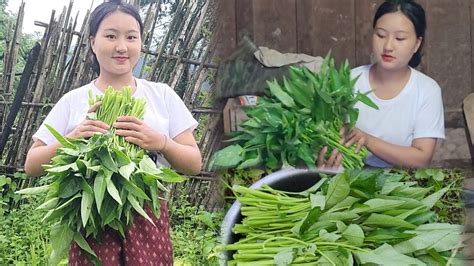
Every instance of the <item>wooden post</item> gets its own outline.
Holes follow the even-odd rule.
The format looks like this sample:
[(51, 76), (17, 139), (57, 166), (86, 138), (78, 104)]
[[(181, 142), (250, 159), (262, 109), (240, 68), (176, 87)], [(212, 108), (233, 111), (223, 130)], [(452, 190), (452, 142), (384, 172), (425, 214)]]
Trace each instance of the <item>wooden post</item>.
[(19, 86), (15, 94), (13, 102), (12, 107), (7, 117), (5, 125), (3, 128), (2, 133), (0, 140), (0, 156), (2, 155), (9, 136), (11, 132), (13, 124), (17, 115), (17, 114), (21, 107), (21, 103), (25, 95), (28, 88), (29, 81), (35, 64), (38, 59), (39, 53), (41, 47), (38, 42), (31, 51), (28, 57), (26, 65), (24, 71), (20, 80)]

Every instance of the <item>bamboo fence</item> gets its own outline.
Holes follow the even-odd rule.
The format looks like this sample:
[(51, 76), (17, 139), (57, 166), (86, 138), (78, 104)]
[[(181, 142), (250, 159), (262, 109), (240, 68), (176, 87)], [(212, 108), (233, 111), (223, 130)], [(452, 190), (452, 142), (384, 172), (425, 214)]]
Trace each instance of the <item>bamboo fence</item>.
[[(47, 114), (61, 96), (70, 90), (90, 82), (94, 77), (89, 59), (90, 53), (90, 45), (88, 39), (88, 22), (91, 11), (87, 11), (79, 31), (74, 30), (78, 27), (78, 14), (72, 15), (73, 1), (58, 14), (53, 9), (49, 22), (34, 22), (44, 30), (42, 38), (29, 54), (28, 62), (22, 74), (14, 72), (17, 61), (19, 45), (22, 36), (22, 27), (25, 3), (21, 3), (15, 25), (11, 25), (11, 29), (5, 43), (5, 53), (2, 63), (4, 67), (0, 77), (0, 174), (11, 174), (23, 170), (26, 154), (32, 142), (31, 136), (37, 129)], [(216, 2), (212, 0), (176, 0), (169, 24), (161, 39), (157, 40), (157, 26), (160, 22), (163, 4), (174, 1), (157, 0), (142, 9), (144, 21), (144, 29), (142, 56), (134, 71), (136, 77), (168, 83), (183, 99), (189, 109), (200, 124), (195, 134), (206, 165), (212, 151), (220, 144), (221, 132), (221, 108), (214, 107), (211, 98), (214, 85), (214, 78), (217, 67), (214, 53), (216, 49), (215, 27)], [(189, 181), (172, 187), (170, 195), (180, 187), (184, 186), (194, 204), (201, 204), (213, 209), (219, 202), (216, 198), (218, 185), (217, 178), (212, 173), (203, 172), (199, 175), (190, 177)], [(138, 7), (139, 0), (127, 1)], [(15, 75), (21, 79), (15, 87)], [(25, 186), (35, 183), (31, 178)]]

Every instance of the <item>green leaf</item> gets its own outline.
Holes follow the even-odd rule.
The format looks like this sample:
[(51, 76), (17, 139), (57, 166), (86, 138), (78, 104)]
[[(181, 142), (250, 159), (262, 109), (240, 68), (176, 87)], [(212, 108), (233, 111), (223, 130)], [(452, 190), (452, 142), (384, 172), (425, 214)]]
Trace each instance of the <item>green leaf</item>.
[(439, 265), (447, 265), (447, 260), (440, 255), (436, 250), (432, 248), (432, 249), (427, 250), (427, 253), (433, 258), (434, 258)]
[(119, 181), (127, 191), (128, 191), (135, 196), (136, 196), (142, 199), (149, 200), (151, 200), (150, 199), (145, 192), (132, 182), (128, 180), (124, 179), (119, 180)]
[(414, 214), (419, 213), (426, 210), (426, 207), (422, 206), (419, 206), (419, 207), (412, 209), (410, 209), (402, 213), (397, 215), (396, 217), (401, 219), (405, 219), (410, 216)]
[(314, 153), (308, 144), (301, 144), (298, 149), (297, 152), (299, 158), (303, 160), (310, 169), (315, 168), (315, 163), (316, 159)]
[(424, 212), (420, 212), (422, 213), (412, 215), (406, 218), (405, 220), (410, 223), (416, 225), (420, 225), (434, 220), (436, 214), (432, 211), (428, 211)]
[(294, 227), (290, 230), (298, 236), (302, 236), (309, 228), (312, 225), (316, 222), (321, 214), (321, 208), (317, 207), (316, 208), (312, 208), (310, 212), (308, 212), (304, 219), (303, 219), (296, 223)]
[(81, 196), (81, 193), (78, 193), (65, 202), (60, 204), (59, 206), (54, 209), (49, 210), (43, 218), (42, 221), (50, 221), (60, 217), (64, 217), (67, 213), (73, 210), (78, 210), (80, 204), (76, 204)]
[(162, 173), (160, 169), (158, 169), (155, 163), (150, 157), (146, 156), (144, 156), (140, 161), (138, 166), (139, 170), (143, 171), (143, 172), (155, 175), (159, 175)]
[(347, 251), (347, 249), (338, 248), (338, 250), (336, 251), (318, 251), (325, 255), (321, 256), (320, 259), (315, 262), (314, 261), (314, 265), (327, 265), (348, 266), (352, 266), (353, 260), (352, 255), (351, 253)]
[(82, 233), (77, 232), (75, 233), (74, 234), (73, 239), (82, 250), (87, 252), (88, 255), (92, 256), (93, 260), (96, 262), (96, 266), (98, 261), (99, 263), (97, 264), (101, 265), (100, 261), (99, 261), (97, 256), (93, 250), (91, 248), (87, 242), (81, 234)]
[(101, 169), (97, 174), (94, 180), (94, 195), (97, 208), (99, 215), (101, 212), (101, 208), (105, 193), (107, 185), (106, 180), (111, 178), (112, 172), (109, 171), (105, 169)]
[(130, 175), (134, 172), (136, 166), (134, 162), (130, 162), (129, 164), (124, 165), (119, 168), (119, 172), (121, 176), (128, 180), (130, 179)]
[(325, 208), (326, 198), (324, 195), (310, 194), (311, 209), (312, 208), (318, 207), (322, 210), (326, 209)]
[(287, 249), (279, 252), (274, 256), (274, 263), (278, 266), (282, 266), (291, 265), (294, 259), (294, 253), (292, 249)]
[(343, 237), (347, 239), (350, 243), (356, 246), (362, 246), (362, 245), (364, 242), (365, 235), (362, 229), (359, 225), (355, 224), (350, 224), (342, 234)]
[(132, 205), (133, 209), (135, 209), (137, 212), (151, 223), (154, 225), (155, 225), (151, 218), (148, 215), (143, 209), (133, 195), (129, 194), (127, 198), (129, 203)]
[(259, 165), (263, 162), (263, 158), (262, 158), (260, 149), (259, 148), (256, 152), (256, 156), (252, 158), (248, 158), (246, 155), (247, 159), (238, 165), (237, 169), (243, 169), (255, 167)]
[(14, 192), (17, 194), (25, 194), (34, 195), (43, 193), (48, 191), (49, 187), (49, 185), (42, 185), (44, 186), (37, 187), (27, 188), (16, 191)]
[(376, 198), (377, 199), (371, 199), (363, 203), (366, 206), (356, 208), (353, 210), (357, 213), (379, 212), (383, 212), (389, 210), (395, 209), (403, 205), (405, 202), (401, 200), (392, 200)]
[(403, 233), (399, 232), (397, 228), (388, 228), (386, 229), (380, 228), (377, 229), (371, 232), (365, 237), (365, 241), (372, 242), (379, 242), (381, 243), (393, 241), (397, 243), (415, 236), (415, 234), (413, 233)]
[(120, 205), (123, 205), (123, 203), (121, 199), (118, 191), (111, 178), (107, 179), (106, 180), (106, 187), (107, 191), (112, 198)]
[(235, 144), (226, 147), (216, 152), (212, 157), (209, 164), (209, 169), (213, 170), (220, 169), (226, 169), (236, 167), (243, 159), (242, 155), (243, 155), (244, 150), (239, 144)]
[(57, 204), (59, 200), (59, 199), (57, 196), (46, 201), (36, 208), (37, 210), (41, 210), (43, 209), (48, 210), (54, 208)]
[(410, 239), (400, 243), (394, 246), (395, 249), (402, 253), (406, 254), (421, 250), (435, 249), (438, 253), (439, 252), (450, 250), (457, 246), (460, 240), (461, 233), (463, 232), (462, 226), (458, 225), (444, 224), (429, 224), (420, 226), (415, 230), (407, 232), (410, 232), (418, 234)]
[(365, 225), (370, 225), (382, 227), (399, 227), (412, 229), (416, 228), (416, 226), (412, 224), (405, 221), (405, 220), (387, 215), (373, 213), (362, 223)]
[(267, 81), (267, 84), (269, 88), (271, 93), (282, 103), (286, 106), (289, 107), (295, 107), (295, 103), (292, 97), (286, 93), (280, 86), (276, 80), (273, 81)]
[(317, 93), (323, 101), (327, 104), (334, 104), (334, 100), (331, 97), (324, 89), (317, 87), (316, 86), (316, 91)]
[(285, 77), (283, 81), (287, 92), (293, 97), (295, 101), (304, 107), (308, 108), (310, 109), (313, 103), (312, 102), (312, 98), (307, 96), (309, 96), (308, 92), (307, 94), (302, 91), (309, 88), (300, 88), (292, 84), (291, 84)]
[(91, 213), (92, 206), (94, 199), (94, 198), (93, 194), (86, 191), (83, 191), (82, 195), (81, 206), (81, 217), (83, 226), (86, 227), (88, 221)]
[(60, 174), (66, 172), (70, 170), (77, 172), (79, 169), (76, 162), (70, 164), (57, 166), (55, 167), (47, 168), (45, 171), (49, 173), (56, 174)]
[(343, 211), (339, 212), (326, 212), (321, 215), (319, 219), (319, 221), (323, 221), (328, 220), (333, 221), (337, 220), (342, 221), (351, 221), (359, 218), (359, 215), (352, 211)]
[(50, 265), (57, 265), (63, 258), (67, 257), (68, 252), (73, 238), (74, 232), (66, 225), (59, 222), (54, 224), (51, 228), (50, 234), (51, 238), (50, 240), (52, 251), (50, 258)]
[(442, 169), (436, 168), (432, 169), (426, 169), (426, 173), (433, 178), (433, 180), (440, 182), (444, 181), (445, 177), (445, 176)]
[(386, 181), (388, 182), (385, 182), (380, 193), (381, 194), (385, 195), (389, 195), (390, 193), (396, 189), (400, 188), (400, 187), (404, 186), (404, 183), (400, 182), (392, 182)]
[(336, 242), (339, 238), (340, 240), (341, 236), (335, 233), (329, 232), (325, 229), (321, 229), (319, 233), (319, 238), (320, 236), (321, 240), (331, 242)]
[(116, 148), (112, 148), (112, 152), (114, 153), (116, 160), (117, 163), (119, 167), (121, 167), (128, 164), (132, 163), (131, 159), (122, 151)]
[(82, 180), (79, 178), (67, 178), (69, 179), (64, 179), (64, 181), (59, 184), (59, 192), (58, 197), (63, 198), (68, 198), (72, 196), (72, 195), (76, 195), (82, 188)]
[(76, 157), (80, 155), (82, 153), (77, 149), (68, 148), (64, 147), (61, 147), (59, 148), (61, 152), (66, 154), (72, 156)]
[(162, 181), (170, 183), (181, 182), (188, 180), (186, 177), (179, 174), (175, 171), (173, 169), (164, 167), (160, 167), (159, 169), (161, 172), (160, 176), (159, 174), (159, 179)]
[(326, 206), (329, 208), (335, 205), (339, 202), (343, 200), (349, 195), (350, 189), (349, 183), (347, 182), (346, 177), (344, 174), (339, 174), (335, 176), (329, 181), (328, 189), (326, 197)]
[(81, 178), (81, 182), (82, 190), (87, 192), (91, 194), (93, 194), (93, 192), (92, 188), (82, 176)]
[(59, 142), (65, 147), (74, 149), (76, 147), (70, 141), (65, 138), (58, 132), (52, 127), (49, 125), (45, 124), (45, 126), (50, 132), (58, 141)]
[(349, 196), (335, 205), (330, 209), (327, 212), (329, 213), (347, 209), (351, 208), (353, 204), (359, 201), (360, 199), (355, 197)]
[(357, 99), (366, 105), (373, 108), (374, 109), (378, 110), (379, 109), (377, 105), (367, 96), (367, 94), (373, 92), (371, 91), (370, 91), (366, 93), (362, 93), (358, 92), (356, 98), (357, 96)]
[(102, 165), (109, 170), (115, 173), (118, 172), (118, 167), (111, 155), (109, 150), (106, 148), (101, 148), (97, 153), (97, 155)]
[(349, 129), (350, 129), (354, 128), (358, 118), (359, 114), (359, 110), (357, 109), (350, 109), (348, 110), (349, 124)]
[(431, 209), (449, 189), (449, 186), (439, 190), (432, 194), (420, 201), (429, 209)]
[(417, 259), (400, 253), (391, 246), (387, 244), (383, 244), (383, 245), (374, 250), (365, 251), (354, 251), (353, 253), (357, 259), (360, 264), (371, 264), (395, 266), (402, 265), (425, 265), (423, 262)]

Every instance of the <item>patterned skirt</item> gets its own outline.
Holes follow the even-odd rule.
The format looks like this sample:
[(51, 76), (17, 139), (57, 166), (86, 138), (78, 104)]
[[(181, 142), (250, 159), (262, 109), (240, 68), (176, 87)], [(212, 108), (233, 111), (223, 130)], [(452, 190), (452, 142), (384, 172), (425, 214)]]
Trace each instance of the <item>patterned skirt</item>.
[[(173, 265), (173, 259), (172, 246), (170, 236), (170, 229), (168, 209), (165, 202), (162, 199), (160, 209), (161, 214), (159, 218), (155, 217), (149, 207), (145, 205), (145, 210), (151, 218), (156, 226), (151, 223), (140, 215), (135, 215), (132, 225), (125, 231), (125, 239), (121, 238), (117, 231), (110, 228), (105, 231), (102, 235), (102, 242), (97, 242), (93, 237), (88, 237), (87, 241), (91, 248), (97, 255), (104, 266), (129, 265), (162, 265), (164, 266)], [(79, 246), (73, 241), (69, 254), (69, 265), (93, 265)]]

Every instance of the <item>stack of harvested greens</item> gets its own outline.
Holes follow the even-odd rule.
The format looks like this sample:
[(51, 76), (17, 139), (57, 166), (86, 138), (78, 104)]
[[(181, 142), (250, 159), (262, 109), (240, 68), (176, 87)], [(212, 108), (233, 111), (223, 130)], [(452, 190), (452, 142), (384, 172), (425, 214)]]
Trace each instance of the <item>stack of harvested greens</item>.
[(259, 98), (256, 107), (245, 109), (249, 119), (241, 125), (242, 130), (234, 133), (229, 141), (233, 144), (215, 153), (210, 163), (210, 168), (221, 169), (236, 168), (240, 169), (263, 166), (271, 170), (284, 166), (296, 166), (303, 161), (310, 168), (314, 168), (317, 154), (324, 146), (328, 146), (329, 150), (336, 149), (343, 155), (343, 166), (347, 169), (360, 168), (363, 164), (363, 159), (368, 152), (364, 147), (359, 154), (355, 153), (355, 145), (347, 147), (341, 144), (340, 129), (347, 123), (350, 130), (355, 125), (358, 115), (358, 109), (354, 108), (355, 104), (360, 101), (374, 108), (378, 107), (363, 93), (353, 93), (353, 88), (357, 79), (351, 79), (349, 65), (347, 61), (337, 71), (333, 60), (328, 54), (323, 63), (320, 71), (317, 75), (306, 68), (290, 67), (289, 79), (285, 78), (282, 85), (276, 81), (268, 82), (269, 90), (266, 96)]
[[(66, 139), (51, 127), (46, 125), (50, 131), (62, 145), (52, 159), (50, 165), (44, 165), (47, 174), (41, 178), (49, 185), (22, 190), (17, 193), (32, 194), (47, 192), (45, 202), (37, 208), (48, 210), (43, 220), (56, 222), (51, 231), (51, 239), (53, 251), (51, 257), (51, 263), (56, 264), (68, 251), (72, 240), (76, 241), (95, 263), (100, 264), (96, 255), (86, 242), (84, 237), (92, 236), (99, 239), (102, 232), (108, 227), (115, 229), (124, 237), (125, 228), (132, 223), (134, 211), (153, 223), (151, 219), (144, 210), (145, 203), (149, 205), (155, 215), (159, 215), (160, 205), (158, 195), (159, 191), (167, 190), (160, 182), (179, 182), (185, 179), (169, 168), (157, 168), (154, 162), (140, 147), (125, 141), (123, 137), (116, 135), (113, 127), (105, 134), (96, 134), (88, 139)], [(134, 116), (142, 119), (145, 111), (145, 101), (141, 99), (136, 99), (131, 96), (131, 87), (126, 87), (119, 91), (109, 87), (103, 96), (99, 96), (94, 100), (90, 94), (90, 106), (98, 101), (102, 102), (97, 112), (89, 115), (110, 125), (120, 116)]]
[(431, 210), (449, 188), (444, 188), (433, 193), (431, 187), (418, 187), (415, 182), (405, 181), (403, 175), (386, 173), (381, 171), (359, 171), (347, 171), (329, 179), (323, 178), (310, 189), (299, 193), (279, 191), (266, 186), (258, 189), (250, 189), (239, 185), (233, 188), (238, 200), (242, 204), (241, 211), (243, 219), (232, 228), (235, 233), (243, 236), (240, 240), (232, 244), (217, 246), (217, 250), (235, 251), (232, 260), (228, 261), (228, 265), (348, 265), (359, 264), (394, 265), (437, 265), (460, 264), (460, 258), (456, 255), (460, 245), (460, 237), (464, 226), (441, 223), (434, 223), (436, 214)]

